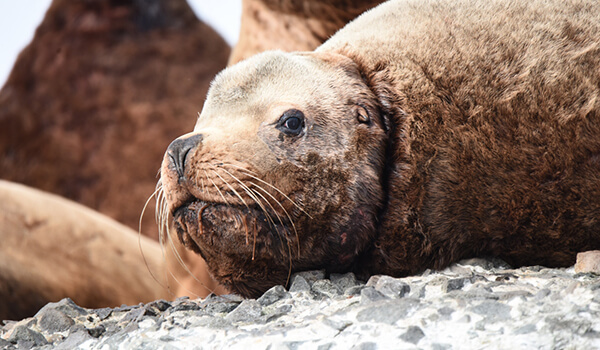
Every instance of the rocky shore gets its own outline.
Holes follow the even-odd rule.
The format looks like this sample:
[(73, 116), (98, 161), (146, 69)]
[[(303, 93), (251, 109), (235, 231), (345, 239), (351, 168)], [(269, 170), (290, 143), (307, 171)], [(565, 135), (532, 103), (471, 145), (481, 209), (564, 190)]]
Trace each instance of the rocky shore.
[(600, 277), (592, 273), (575, 273), (574, 268), (554, 269), (537, 266), (511, 269), (501, 261), (470, 259), (453, 265), (442, 271), (426, 271), (421, 275), (403, 278), (375, 276), (365, 283), (356, 280), (353, 274), (333, 275), (326, 279), (322, 271), (303, 272), (294, 276), (289, 291), (278, 285), (257, 299), (246, 300), (236, 296), (215, 296), (194, 300), (183, 298), (173, 301), (158, 300), (147, 304), (99, 309), (83, 309), (68, 299), (46, 305), (33, 317), (18, 322), (6, 321), (0, 328), (0, 349), (286, 349), (526, 349), (600, 349)]

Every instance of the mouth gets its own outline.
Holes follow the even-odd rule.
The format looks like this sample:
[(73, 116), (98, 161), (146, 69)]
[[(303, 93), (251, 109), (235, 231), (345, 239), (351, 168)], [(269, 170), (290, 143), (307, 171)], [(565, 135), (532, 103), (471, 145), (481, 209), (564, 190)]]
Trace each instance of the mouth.
[(297, 242), (295, 234), (291, 234), (285, 220), (279, 221), (277, 216), (257, 206), (238, 206), (221, 203), (216, 203), (199, 200), (194, 200), (181, 205), (172, 212), (178, 237), (185, 247), (200, 255), (206, 262), (213, 277), (232, 292), (249, 297), (261, 295), (268, 287), (277, 284), (285, 284), (291, 272), (292, 255), (297, 253), (295, 246)]
[(210, 250), (218, 254), (226, 254), (235, 248), (239, 252), (245, 250), (252, 251), (252, 259), (257, 249), (265, 245), (271, 247), (278, 242), (288, 244), (290, 236), (288, 220), (279, 215), (257, 205), (253, 206), (236, 205), (216, 202), (208, 202), (198, 199), (193, 199), (173, 210), (173, 217), (179, 240), (188, 248), (206, 258), (206, 251)]

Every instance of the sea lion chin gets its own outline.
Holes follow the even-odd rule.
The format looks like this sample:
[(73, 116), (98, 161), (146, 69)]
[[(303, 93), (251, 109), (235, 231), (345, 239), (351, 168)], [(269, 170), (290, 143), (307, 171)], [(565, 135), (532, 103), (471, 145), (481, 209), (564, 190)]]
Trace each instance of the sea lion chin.
[(503, 2), (497, 1), (437, 3), (406, 0), (388, 2), (362, 15), (313, 52), (297, 53), (266, 52), (230, 67), (215, 78), (193, 132), (173, 141), (165, 155), (161, 170), (161, 188), (181, 242), (204, 257), (213, 276), (233, 292), (254, 297), (276, 284), (286, 284), (291, 273), (309, 269), (325, 269), (330, 272), (352, 271), (365, 278), (373, 274), (408, 275), (430, 268), (442, 268), (460, 259), (478, 256), (497, 256), (514, 265), (568, 266), (574, 263), (577, 252), (600, 248), (600, 98), (600, 64), (595, 43), (600, 42), (600, 24), (593, 18), (600, 8), (584, 8), (558, 1)]

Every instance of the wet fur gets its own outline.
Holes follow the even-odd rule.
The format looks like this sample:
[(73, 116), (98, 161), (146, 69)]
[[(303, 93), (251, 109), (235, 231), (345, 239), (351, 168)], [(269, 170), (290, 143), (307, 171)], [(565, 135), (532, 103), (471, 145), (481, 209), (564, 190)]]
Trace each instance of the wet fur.
[[(600, 248), (600, 31), (598, 5), (587, 2), (506, 1), (395, 1), (379, 6), (345, 27), (315, 52), (299, 54), (268, 53), (251, 59), (216, 78), (194, 133), (204, 133), (208, 137), (193, 155), (188, 174), (191, 184), (179, 184), (166, 157), (161, 175), (170, 209), (175, 214), (178, 233), (186, 244), (203, 255), (216, 278), (239, 294), (253, 296), (286, 279), (291, 271), (322, 267), (332, 271), (356, 271), (361, 277), (382, 273), (398, 276), (416, 273), (426, 268), (441, 268), (459, 259), (476, 256), (497, 256), (514, 265), (572, 266), (577, 252)], [(198, 167), (215, 167), (215, 158), (222, 164), (237, 163), (230, 171), (240, 176), (250, 171), (282, 193), (265, 186), (264, 213), (279, 217), (280, 229), (264, 223), (252, 232), (256, 243), (244, 244), (244, 231), (231, 222), (235, 216), (255, 219), (232, 194), (227, 207), (194, 217), (194, 200), (223, 202), (216, 193), (198, 188), (204, 177)], [(285, 138), (273, 130), (269, 109), (260, 109), (262, 101), (276, 101), (282, 93), (282, 100), (295, 99), (313, 123), (303, 139)], [(363, 108), (370, 117), (368, 123), (356, 122), (356, 108)], [(242, 188), (239, 193), (249, 202), (256, 201)], [(227, 189), (226, 184), (217, 180), (213, 187)], [(191, 208), (191, 216), (182, 221), (182, 213)], [(282, 208), (289, 212), (291, 221), (284, 218)], [(196, 155), (214, 160), (195, 161)], [(291, 234), (290, 222), (294, 222), (295, 234)]]

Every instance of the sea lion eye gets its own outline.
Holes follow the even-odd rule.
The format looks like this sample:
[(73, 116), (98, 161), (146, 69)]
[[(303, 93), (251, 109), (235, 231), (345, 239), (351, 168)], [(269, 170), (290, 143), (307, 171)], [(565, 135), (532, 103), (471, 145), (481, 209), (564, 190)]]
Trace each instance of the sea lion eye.
[(278, 123), (277, 128), (284, 133), (290, 135), (298, 135), (302, 132), (304, 125), (304, 114), (300, 111), (295, 109), (291, 109), (284, 112), (280, 118)]

